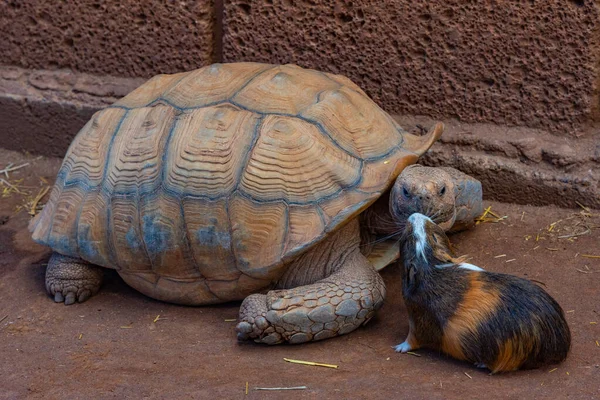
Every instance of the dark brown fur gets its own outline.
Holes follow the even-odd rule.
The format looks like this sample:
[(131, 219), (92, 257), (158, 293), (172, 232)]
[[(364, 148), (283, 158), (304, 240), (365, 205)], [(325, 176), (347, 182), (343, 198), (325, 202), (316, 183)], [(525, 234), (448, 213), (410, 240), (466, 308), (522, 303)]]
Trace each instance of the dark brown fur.
[[(418, 227), (410, 218), (401, 241), (403, 261), (402, 277), (403, 281), (403, 294), (408, 311), (410, 331), (407, 340), (411, 348), (426, 347), (438, 349), (453, 357), (487, 367), (494, 373), (522, 368), (535, 368), (545, 364), (556, 363), (565, 359), (570, 349), (570, 333), (563, 311), (556, 301), (540, 287), (527, 280), (506, 274), (470, 270), (460, 267), (462, 261), (454, 256), (447, 237), (441, 228), (429, 220), (424, 223), (426, 242), (420, 253)], [(406, 351), (406, 346), (401, 350), (399, 344), (397, 351)]]

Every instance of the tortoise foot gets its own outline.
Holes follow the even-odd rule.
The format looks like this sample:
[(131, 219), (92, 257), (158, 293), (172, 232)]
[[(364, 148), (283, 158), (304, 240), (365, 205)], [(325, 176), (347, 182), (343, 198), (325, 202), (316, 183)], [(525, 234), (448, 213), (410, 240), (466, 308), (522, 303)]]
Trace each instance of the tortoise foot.
[(45, 281), (47, 292), (53, 297), (55, 302), (70, 305), (76, 302), (84, 302), (99, 291), (102, 282), (103, 272), (101, 268), (87, 263), (82, 260), (54, 253), (50, 259), (47, 267)]
[(273, 344), (277, 344), (283, 342), (283, 338), (266, 318), (268, 312), (267, 303), (267, 296), (260, 294), (254, 294), (247, 297), (243, 302), (240, 308), (239, 322), (236, 328), (239, 341), (251, 339), (258, 343)]
[(374, 316), (376, 310), (382, 306), (385, 293), (385, 287), (381, 278), (358, 250), (357, 250), (345, 258), (346, 263), (342, 268), (330, 276), (313, 284), (290, 289), (269, 291), (266, 295), (254, 294), (247, 297), (243, 302), (240, 309), (240, 322), (237, 326), (239, 340), (251, 339), (258, 343), (275, 344), (286, 342), (295, 344), (326, 339), (348, 333), (365, 324)]

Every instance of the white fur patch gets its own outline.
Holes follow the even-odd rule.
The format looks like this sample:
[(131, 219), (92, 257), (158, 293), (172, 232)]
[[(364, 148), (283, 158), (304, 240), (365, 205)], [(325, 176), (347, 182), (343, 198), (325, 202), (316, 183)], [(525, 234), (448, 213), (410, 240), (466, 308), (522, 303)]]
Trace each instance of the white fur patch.
[(466, 263), (455, 264), (451, 263), (446, 263), (448, 264), (440, 264), (436, 265), (436, 268), (441, 268), (439, 269), (451, 267), (455, 265), (456, 265), (460, 268), (461, 268), (474, 271), (485, 271), (485, 270), (479, 267), (472, 264)]
[(404, 341), (404, 342), (394, 347), (394, 348), (396, 352), (405, 353), (411, 350), (412, 349), (410, 345), (409, 345), (407, 341)]
[(423, 260), (426, 260), (425, 249), (428, 245), (427, 240), (425, 229), (425, 221), (430, 220), (427, 216), (420, 214), (415, 213), (410, 216), (408, 220), (413, 227), (413, 234), (416, 240), (416, 253), (421, 256)]
[(466, 263), (460, 263), (458, 266), (461, 268), (470, 270), (475, 271), (483, 271), (485, 270), (481, 268), (472, 264)]

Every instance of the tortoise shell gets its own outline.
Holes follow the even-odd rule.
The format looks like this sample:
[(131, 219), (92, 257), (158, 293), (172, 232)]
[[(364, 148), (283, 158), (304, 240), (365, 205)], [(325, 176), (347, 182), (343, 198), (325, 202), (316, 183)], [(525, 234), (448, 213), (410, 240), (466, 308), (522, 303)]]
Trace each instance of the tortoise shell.
[(191, 72), (156, 76), (114, 104), (96, 113), (75, 137), (64, 160), (48, 203), (31, 225), (34, 240), (62, 254), (80, 258), (94, 264), (140, 275), (150, 282), (161, 278), (175, 282), (205, 282), (213, 293), (222, 293), (224, 298), (241, 298), (240, 285), (249, 288), (275, 280), (283, 273), (286, 262), (310, 248), (374, 202), (387, 189), (405, 166), (415, 162), (420, 154), (414, 141), (349, 78), (288, 65), (278, 66), (255, 63), (214, 64)]

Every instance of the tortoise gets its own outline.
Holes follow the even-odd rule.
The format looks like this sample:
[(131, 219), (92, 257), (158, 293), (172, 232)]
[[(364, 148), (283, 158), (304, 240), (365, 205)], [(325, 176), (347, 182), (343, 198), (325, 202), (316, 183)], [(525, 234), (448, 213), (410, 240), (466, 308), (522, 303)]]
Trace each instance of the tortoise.
[[(346, 334), (369, 320), (384, 301), (385, 283), (361, 251), (361, 224), (369, 226), (365, 235), (398, 233), (397, 218), (402, 218), (402, 203), (430, 212), (449, 206), (450, 213), (432, 214), (453, 225), (456, 215), (457, 192), (465, 184), (445, 174), (429, 183), (422, 178), (397, 180), (402, 170), (415, 162), (440, 136), (444, 127), (438, 123), (424, 136), (408, 134), (348, 78), (295, 66), (254, 63), (213, 64), (190, 72), (155, 76), (123, 98), (95, 114), (74, 139), (66, 155), (47, 204), (30, 224), (33, 240), (54, 250), (46, 270), (46, 288), (56, 302), (83, 302), (99, 290), (103, 267), (115, 269), (126, 283), (143, 294), (159, 300), (186, 305), (206, 305), (243, 299), (237, 328), (239, 338), (270, 344), (283, 342), (298, 343)], [(391, 207), (369, 207), (385, 194)], [(385, 264), (398, 257), (388, 255)]]

